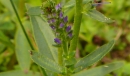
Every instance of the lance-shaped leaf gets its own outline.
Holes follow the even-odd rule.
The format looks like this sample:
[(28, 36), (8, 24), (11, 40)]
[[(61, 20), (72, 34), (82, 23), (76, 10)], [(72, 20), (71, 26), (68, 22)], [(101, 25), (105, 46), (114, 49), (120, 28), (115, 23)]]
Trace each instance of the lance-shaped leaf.
[(24, 72), (20, 70), (14, 70), (12, 71), (2, 72), (1, 71), (0, 76), (41, 76), (40, 73), (36, 72), (35, 72), (30, 71)]
[[(53, 39), (55, 38), (55, 37), (51, 29), (45, 20), (42, 19), (42, 17), (40, 17), (40, 11), (39, 13), (35, 13), (36, 11), (33, 13), (30, 12), (35, 10), (33, 9), (37, 10), (41, 10), (37, 7), (31, 7), (30, 5), (26, 4), (26, 7), (29, 13), (33, 29), (34, 35), (35, 40), (38, 47), (40, 53), (41, 53), (45, 56), (51, 59), (56, 61), (57, 62), (58, 62), (57, 53), (57, 49), (51, 45), (55, 44), (54, 43)], [(36, 15), (38, 16), (35, 16)]]
[(114, 70), (118, 69), (124, 65), (124, 62), (120, 62), (122, 61), (119, 62), (115, 62), (105, 65), (94, 68), (88, 70), (84, 70), (73, 75), (71, 76), (104, 76), (109, 73), (113, 71)]
[(58, 60), (57, 55), (57, 48), (56, 48), (53, 46), (51, 45), (55, 44), (53, 40), (54, 40), (55, 37), (51, 29), (46, 21), (39, 16), (34, 16), (30, 15), (30, 17), (33, 28), (34, 35), (36, 43), (38, 47), (40, 53), (46, 57), (50, 59), (55, 60), (57, 62), (58, 62), (57, 58)]
[(17, 31), (15, 38), (15, 42), (16, 46), (15, 49), (18, 62), (19, 63), (22, 70), (24, 71), (28, 71), (30, 67), (31, 63), (31, 61), (28, 50), (30, 50), (31, 49), (24, 34), (22, 30), (22, 29), (19, 28)]
[(86, 67), (91, 65), (98, 61), (106, 55), (112, 48), (114, 44), (114, 40), (113, 40), (108, 43), (102, 46), (88, 55), (80, 59), (75, 65), (75, 72), (81, 71), (82, 70), (86, 68)]
[[(115, 22), (109, 18), (108, 18), (101, 13), (95, 9), (91, 9), (87, 11), (83, 11), (82, 13), (92, 18), (102, 22), (110, 23)], [(87, 10), (87, 9), (86, 8), (86, 10)]]
[(60, 66), (54, 61), (49, 58), (47, 58), (47, 57), (43, 55), (38, 52), (31, 51), (31, 56), (34, 62), (39, 65), (43, 68), (56, 73), (62, 73), (63, 72), (63, 68)]

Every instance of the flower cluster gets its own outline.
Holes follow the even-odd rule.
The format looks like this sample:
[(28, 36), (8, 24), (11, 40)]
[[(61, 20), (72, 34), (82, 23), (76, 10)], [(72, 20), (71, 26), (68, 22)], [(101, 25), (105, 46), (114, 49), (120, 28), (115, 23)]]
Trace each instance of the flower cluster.
[(54, 41), (56, 44), (57, 45), (61, 45), (64, 39), (65, 41), (67, 38), (68, 42), (71, 38), (72, 40), (72, 33), (71, 26), (69, 25), (67, 26), (68, 21), (68, 17), (63, 15), (65, 14), (63, 13), (61, 4), (54, 5), (56, 4), (54, 3), (50, 3), (50, 5), (46, 7), (43, 8), (44, 14), (42, 14), (46, 17), (50, 27), (51, 27), (56, 37), (54, 40)]

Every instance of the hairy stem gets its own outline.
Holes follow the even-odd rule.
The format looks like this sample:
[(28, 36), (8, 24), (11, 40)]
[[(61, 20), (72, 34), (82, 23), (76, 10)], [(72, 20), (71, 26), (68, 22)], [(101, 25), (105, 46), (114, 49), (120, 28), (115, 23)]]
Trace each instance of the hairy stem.
[(74, 21), (74, 26), (73, 33), (74, 37), (71, 41), (69, 51), (73, 51), (76, 50), (77, 43), (79, 34), (80, 27), (82, 18), (82, 4), (83, 0), (76, 0), (75, 12)]

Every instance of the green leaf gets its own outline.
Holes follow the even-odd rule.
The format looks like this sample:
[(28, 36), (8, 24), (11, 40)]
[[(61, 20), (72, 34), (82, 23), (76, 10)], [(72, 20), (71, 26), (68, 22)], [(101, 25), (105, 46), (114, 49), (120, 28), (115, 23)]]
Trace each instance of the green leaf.
[(40, 6), (36, 6), (38, 7), (32, 7), (28, 9), (28, 14), (31, 15), (41, 15), (42, 13), (42, 9), (41, 11)]
[(14, 50), (14, 46), (6, 35), (1, 31), (0, 32), (0, 42)]
[(65, 62), (64, 62), (66, 66), (70, 66), (75, 64), (77, 62), (75, 58), (75, 51), (70, 51), (66, 59), (65, 58)]
[(123, 68), (123, 72), (126, 74), (130, 75), (130, 71), (129, 73), (130, 69), (130, 63), (126, 63)]
[(114, 70), (118, 69), (124, 65), (124, 62), (120, 61), (121, 62), (115, 62), (105, 65), (94, 68), (88, 70), (84, 70), (73, 75), (71, 76), (104, 76), (109, 73), (113, 71)]
[[(57, 48), (56, 48), (51, 45), (55, 44), (53, 40), (54, 40), (55, 37), (49, 25), (42, 17), (38, 16), (30, 15), (30, 17), (33, 29), (35, 39), (36, 43), (38, 46), (39, 52), (43, 54), (45, 56), (51, 59), (56, 61), (57, 63), (58, 61), (58, 55)], [(26, 8), (29, 9), (31, 8), (31, 6), (27, 4), (26, 3)]]
[(11, 10), (11, 13), (14, 13), (14, 11), (10, 2), (11, 1), (1, 0), (0, 1), (5, 7), (9, 9), (10, 12)]
[(75, 0), (71, 0), (67, 2), (64, 6), (64, 8), (69, 8), (74, 6), (75, 4)]
[(47, 76), (58, 76), (58, 74), (54, 73), (53, 73), (49, 71), (47, 74)]
[[(102, 22), (110, 23), (115, 22), (109, 18), (108, 18), (101, 13), (95, 9), (90, 9), (92, 10), (84, 11), (83, 10), (83, 14), (84, 14), (92, 18)], [(87, 10), (87, 9), (86, 8), (86, 10)]]
[(114, 45), (114, 40), (113, 40), (108, 43), (102, 46), (88, 55), (80, 59), (75, 65), (75, 72), (81, 71), (82, 70), (86, 68), (86, 67), (91, 65), (98, 61), (102, 58), (111, 50)]
[(49, 58), (48, 58), (40, 53), (38, 52), (31, 51), (32, 54), (31, 55), (32, 58), (35, 63), (39, 65), (43, 68), (51, 71), (57, 73), (62, 73), (63, 72), (63, 68), (62, 67), (57, 64), (59, 63), (57, 63)]
[(58, 76), (58, 73), (55, 73), (51, 71), (47, 70), (45, 70), (45, 71), (47, 75), (45, 76)]
[(68, 21), (72, 20), (74, 16), (74, 12), (75, 8), (73, 7), (69, 7), (71, 8), (67, 8), (64, 12), (64, 15), (68, 16)]
[(0, 25), (0, 30), (14, 30), (15, 28), (14, 24), (10, 21), (5, 21), (7, 22), (1, 22)]
[[(75, 4), (75, 0), (69, 0), (64, 6), (64, 8), (67, 8), (74, 7)], [(83, 0), (83, 4), (85, 4), (91, 1), (95, 1), (93, 0)]]
[(0, 42), (0, 53), (3, 52), (6, 47), (5, 45)]
[(20, 70), (13, 70), (15, 71), (2, 72), (1, 71), (0, 76), (41, 76), (40, 73), (36, 72), (34, 72), (30, 71), (24, 72)]
[(58, 60), (57, 53), (57, 48), (52, 46), (54, 44), (55, 44), (53, 40), (54, 40), (55, 37), (51, 29), (45, 20), (44, 20), (39, 16), (30, 16), (30, 17), (32, 23), (34, 35), (36, 43), (38, 46), (39, 52), (43, 55), (48, 58), (56, 61), (57, 62), (58, 62), (57, 58)]
[(30, 67), (31, 63), (30, 54), (29, 56), (29, 51), (27, 51), (31, 49), (29, 44), (28, 43), (28, 42), (22, 30), (19, 28), (17, 31), (15, 38), (15, 41), (16, 47), (15, 47), (17, 59), (19, 64), (20, 64), (21, 69), (24, 71), (28, 71)]

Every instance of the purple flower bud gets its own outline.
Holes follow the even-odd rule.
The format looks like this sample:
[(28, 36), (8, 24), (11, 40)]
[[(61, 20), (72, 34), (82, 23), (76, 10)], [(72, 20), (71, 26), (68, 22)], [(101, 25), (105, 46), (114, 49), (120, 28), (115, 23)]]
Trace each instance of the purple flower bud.
[(63, 17), (63, 13), (61, 11), (59, 17), (62, 18)]
[(51, 19), (51, 21), (53, 24), (56, 20), (55, 19)]
[(54, 31), (55, 27), (54, 25), (53, 25), (50, 26)]
[(71, 30), (71, 26), (69, 26), (71, 25), (67, 26), (66, 31), (67, 32), (69, 32)]
[(72, 38), (73, 34), (72, 36), (72, 32), (71, 31), (68, 35), (69, 38)]
[(60, 23), (60, 27), (58, 28), (63, 28), (64, 26), (64, 24), (62, 23)]
[(53, 13), (53, 17), (56, 17), (56, 13)]
[(64, 19), (63, 19), (65, 23), (68, 22), (68, 17), (66, 17), (68, 16), (64, 17)]
[(58, 38), (56, 38), (54, 39), (55, 43), (60, 44), (61, 44), (61, 40)]
[(55, 9), (58, 10), (61, 8), (61, 4), (59, 3), (60, 4), (56, 5)]
[(52, 19), (47, 21), (49, 22), (47, 23), (51, 24), (57, 21), (54, 19)]

